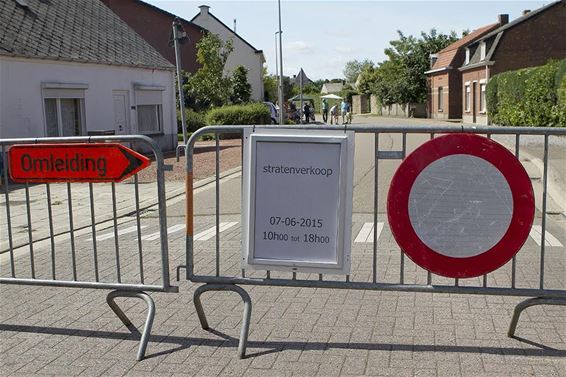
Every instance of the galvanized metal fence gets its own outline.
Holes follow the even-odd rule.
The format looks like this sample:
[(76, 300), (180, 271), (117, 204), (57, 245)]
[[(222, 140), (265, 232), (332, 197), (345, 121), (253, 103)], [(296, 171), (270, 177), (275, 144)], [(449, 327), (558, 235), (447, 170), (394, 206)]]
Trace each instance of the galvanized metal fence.
[[(156, 142), (145, 136), (94, 136), (86, 137), (42, 138), (32, 139), (0, 139), (3, 164), (3, 181), (1, 205), (5, 206), (0, 221), (2, 238), (0, 257), (0, 284), (28, 285), (112, 290), (107, 297), (107, 303), (124, 324), (133, 331), (132, 323), (114, 300), (120, 297), (135, 297), (145, 301), (148, 308), (147, 317), (141, 336), (137, 359), (144, 357), (155, 314), (155, 301), (145, 292), (178, 292), (178, 287), (170, 285), (164, 166), (163, 154)], [(141, 185), (137, 174), (126, 183), (78, 183), (10, 184), (8, 151), (14, 144), (107, 143), (126, 143), (153, 153), (156, 180), (142, 186), (154, 199), (147, 206), (157, 207), (158, 245), (149, 245), (143, 242), (140, 200)], [(136, 237), (132, 242), (122, 245), (119, 237), (126, 232), (135, 233)], [(120, 228), (125, 213), (129, 214), (130, 226), (125, 230)]]
[[(201, 302), (201, 295), (207, 291), (233, 291), (240, 295), (244, 303), (244, 313), (238, 352), (240, 359), (245, 356), (252, 304), (250, 296), (240, 285), (322, 288), (411, 292), (493, 295), (532, 297), (516, 306), (507, 335), (513, 336), (521, 313), (525, 308), (535, 305), (566, 305), (566, 286), (564, 271), (552, 270), (549, 278), (549, 256), (546, 250), (548, 165), (549, 155), (549, 137), (566, 137), (566, 129), (550, 128), (521, 128), (454, 126), (350, 126), (344, 129), (373, 139), (375, 149), (373, 167), (373, 205), (367, 216), (371, 216), (374, 226), (378, 223), (378, 200), (383, 193), (378, 190), (380, 180), (388, 177), (380, 177), (380, 167), (392, 160), (403, 160), (408, 153), (408, 136), (411, 135), (411, 145), (416, 137), (422, 142), (441, 134), (468, 133), (484, 135), (490, 138), (504, 137), (517, 158), (521, 157), (521, 138), (535, 136), (542, 138), (544, 169), (542, 179), (541, 237), (539, 252), (535, 254), (519, 253), (511, 262), (497, 270), (480, 278), (466, 279), (450, 279), (435, 275), (415, 265), (399, 250), (381, 250), (378, 245), (377, 231), (373, 232), (372, 250), (365, 253), (352, 252), (353, 266), (357, 258), (362, 259), (364, 270), (354, 271), (348, 276), (330, 276), (322, 274), (299, 274), (295, 272), (253, 271), (240, 270), (235, 260), (239, 260), (239, 250), (220, 250), (220, 218), (219, 139), (222, 134), (239, 132), (243, 134), (246, 128), (255, 130), (256, 126), (216, 126), (203, 128), (194, 133), (188, 143), (186, 158), (186, 265), (177, 267), (177, 280), (182, 269), (186, 269), (186, 279), (196, 283), (204, 283), (194, 292), (194, 304), (203, 329), (209, 328)], [(206, 269), (199, 271), (198, 251), (194, 248), (193, 193), (193, 157), (195, 141), (204, 134), (213, 134), (216, 140), (216, 159), (215, 266), (213, 275)], [(380, 139), (396, 137), (398, 147), (387, 151), (380, 146)], [(303, 126), (292, 126), (292, 130), (337, 130), (337, 127)], [(381, 267), (388, 263), (399, 272), (395, 277), (390, 272)], [(562, 254), (551, 258), (565, 258)], [(282, 129), (277, 127), (260, 127), (264, 129), (269, 128)], [(518, 273), (521, 261), (522, 274)]]

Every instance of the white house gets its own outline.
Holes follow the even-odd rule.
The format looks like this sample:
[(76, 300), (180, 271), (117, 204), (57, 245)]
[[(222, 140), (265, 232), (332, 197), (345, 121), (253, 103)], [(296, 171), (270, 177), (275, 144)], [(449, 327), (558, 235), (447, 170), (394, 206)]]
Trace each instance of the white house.
[(174, 80), (174, 67), (99, 0), (52, 0), (48, 2), (37, 0), (1, 0), (0, 5), (0, 24), (8, 31), (0, 34), (0, 138), (87, 135), (100, 130), (113, 130), (117, 134), (145, 134), (155, 139), (163, 150), (173, 150), (177, 143)]
[(218, 19), (209, 11), (210, 7), (203, 4), (200, 8), (200, 13), (192, 18), (191, 22), (219, 36), (223, 41), (232, 40), (234, 49), (228, 58), (225, 68), (225, 73), (230, 75), (234, 68), (240, 65), (244, 66), (248, 71), (247, 77), (252, 89), (251, 99), (257, 101), (262, 101), (264, 97), (263, 76), (263, 65), (266, 61), (262, 50), (258, 50)]
[(324, 83), (321, 89), (321, 94), (337, 94), (343, 89), (344, 85), (344, 83), (340, 82), (338, 83)]

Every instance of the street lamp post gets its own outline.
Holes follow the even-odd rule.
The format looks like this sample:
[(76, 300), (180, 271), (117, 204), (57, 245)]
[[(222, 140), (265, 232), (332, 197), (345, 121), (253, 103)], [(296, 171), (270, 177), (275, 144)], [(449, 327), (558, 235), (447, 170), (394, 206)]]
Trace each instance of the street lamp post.
[[(276, 68), (275, 75), (277, 79), (277, 96), (279, 96), (279, 70), (278, 65), (279, 67), (278, 56), (278, 49), (277, 36), (279, 33), (279, 31), (276, 31), (275, 34), (275, 52)], [(279, 104), (280, 108), (281, 110), (281, 104)]]
[(278, 0), (279, 18), (279, 32), (278, 30), (279, 36), (279, 105), (280, 109), (279, 114), (279, 123), (282, 127), (283, 123), (283, 111), (284, 107), (283, 96), (283, 72), (282, 49), (282, 41), (281, 18), (281, 0)]

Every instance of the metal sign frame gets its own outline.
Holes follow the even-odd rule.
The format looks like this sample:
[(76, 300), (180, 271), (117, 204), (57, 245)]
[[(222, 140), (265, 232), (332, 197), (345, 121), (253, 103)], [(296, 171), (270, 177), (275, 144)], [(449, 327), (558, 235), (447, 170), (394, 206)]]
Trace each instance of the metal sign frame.
[[(272, 270), (325, 273), (348, 274), (350, 269), (351, 227), (353, 180), (353, 167), (354, 145), (353, 133), (329, 132), (307, 133), (293, 130), (281, 130), (274, 132), (262, 132), (258, 128), (257, 132), (247, 129), (244, 134), (245, 141), (243, 175), (244, 188), (242, 218), (242, 268), (249, 268), (255, 270)], [(257, 181), (255, 171), (257, 164), (257, 143), (275, 143), (335, 145), (339, 145), (339, 154), (338, 203), (329, 203), (336, 206), (337, 220), (337, 228), (333, 231), (336, 236), (335, 243), (337, 249), (328, 251), (335, 255), (333, 261), (294, 260), (282, 255), (278, 258), (263, 258), (257, 255), (255, 242), (256, 222), (256, 190), (261, 189), (257, 187)]]

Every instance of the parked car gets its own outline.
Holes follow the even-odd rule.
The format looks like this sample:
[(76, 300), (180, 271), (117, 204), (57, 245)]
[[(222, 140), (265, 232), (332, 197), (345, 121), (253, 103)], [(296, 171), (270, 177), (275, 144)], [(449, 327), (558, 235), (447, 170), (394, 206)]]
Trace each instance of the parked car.
[(278, 124), (278, 109), (276, 105), (271, 102), (263, 102), (269, 109), (270, 110), (271, 124)]

